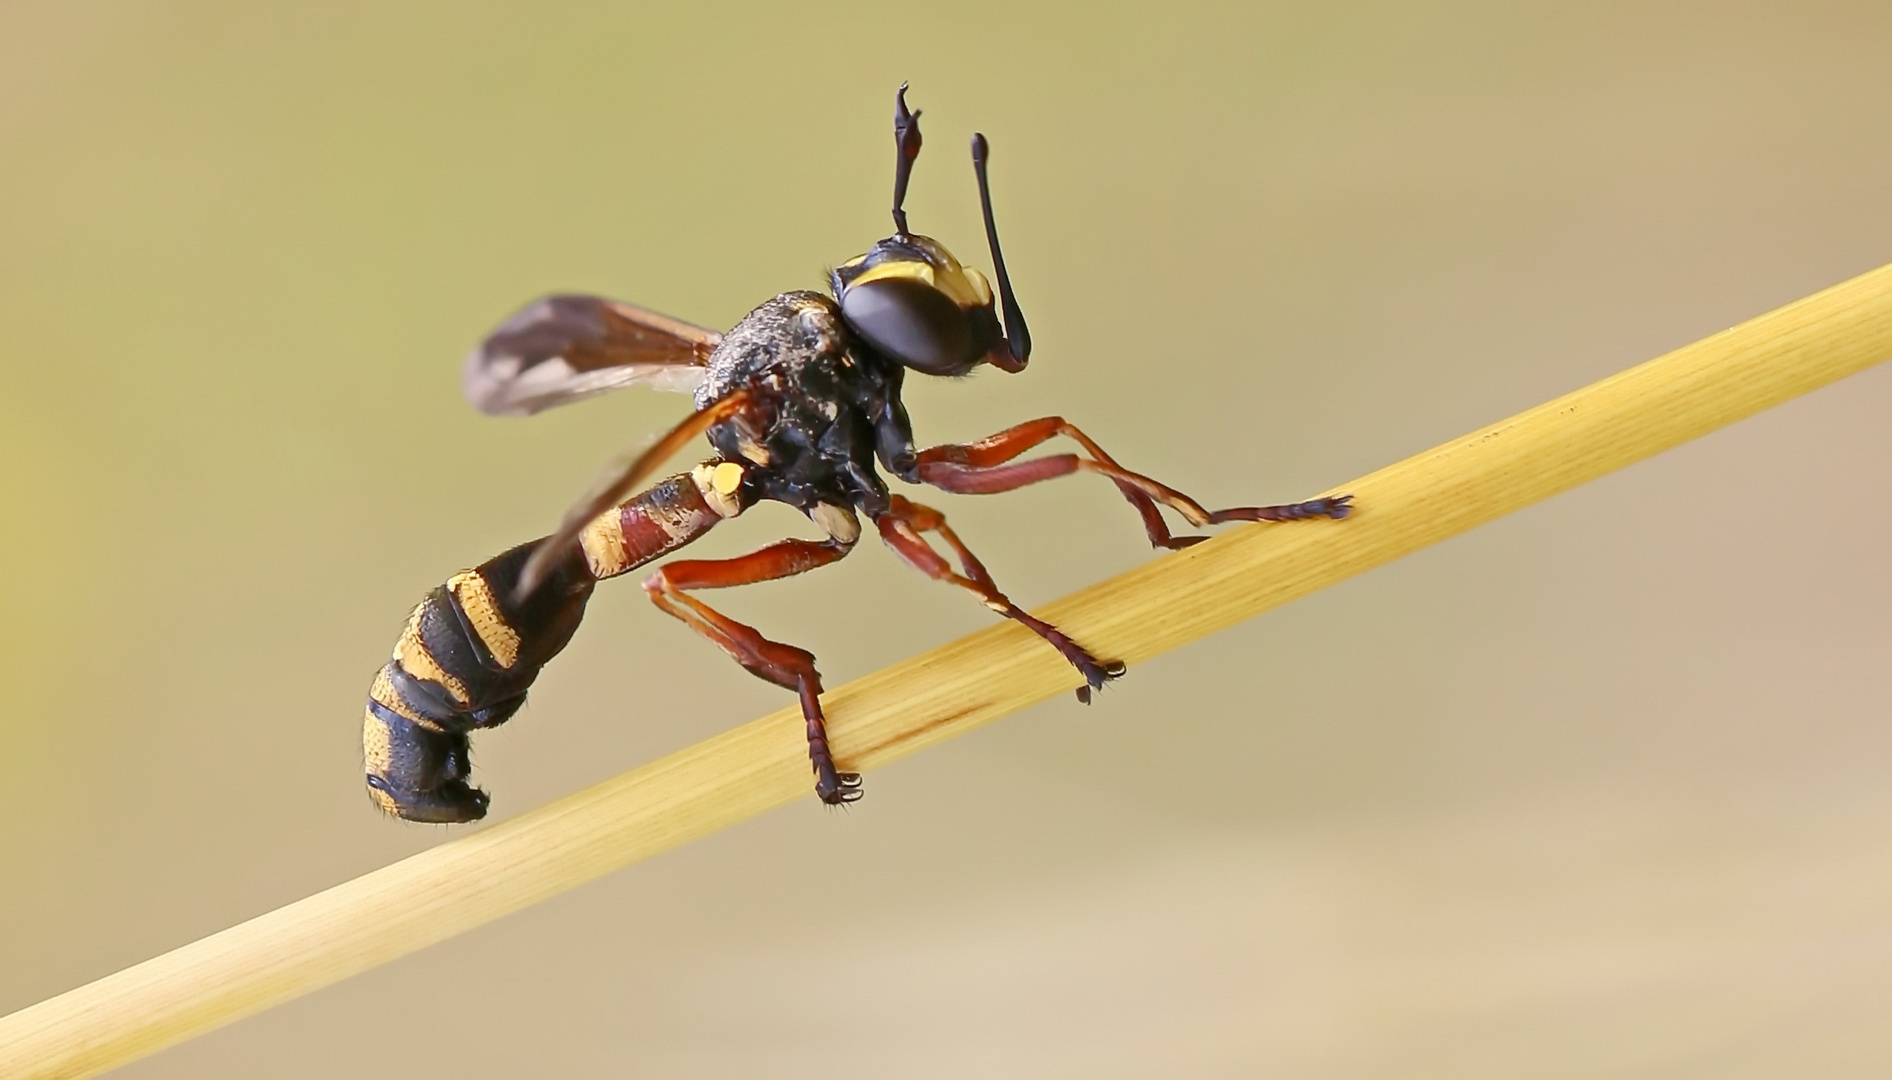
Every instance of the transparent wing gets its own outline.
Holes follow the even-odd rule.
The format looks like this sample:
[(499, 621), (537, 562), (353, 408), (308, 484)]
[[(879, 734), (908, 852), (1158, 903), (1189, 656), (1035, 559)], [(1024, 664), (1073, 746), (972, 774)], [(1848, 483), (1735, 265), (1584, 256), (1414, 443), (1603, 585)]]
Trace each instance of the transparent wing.
[(534, 302), (512, 316), (467, 357), (461, 388), (469, 401), (482, 412), (503, 416), (522, 416), (626, 386), (639, 385), (680, 392), (692, 392), (703, 377), (705, 366), (721, 337), (720, 333), (631, 305), (592, 296), (553, 295)]

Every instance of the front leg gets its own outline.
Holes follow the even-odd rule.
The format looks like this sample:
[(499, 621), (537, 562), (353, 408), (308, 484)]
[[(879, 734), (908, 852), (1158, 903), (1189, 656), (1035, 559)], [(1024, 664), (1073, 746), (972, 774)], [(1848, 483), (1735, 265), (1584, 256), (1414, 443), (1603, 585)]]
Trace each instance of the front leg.
[[(974, 593), (992, 611), (1025, 626), (1057, 650), (1086, 680), (1076, 691), (1079, 702), (1089, 703), (1092, 693), (1126, 672), (1123, 662), (1101, 660), (1056, 627), (1019, 608), (1000, 590), (980, 560), (969, 550), (938, 511), (896, 495), (891, 498), (889, 510), (874, 519), (885, 543), (906, 563), (937, 581), (949, 583)], [(955, 554), (963, 572), (957, 574), (926, 540), (924, 533), (937, 533)]]
[[(1352, 511), (1350, 494), (1291, 504), (1210, 511), (1188, 496), (1146, 476), (1125, 470), (1091, 438), (1061, 417), (1046, 417), (1019, 425), (973, 443), (941, 445), (919, 452), (915, 474), (921, 482), (955, 493), (977, 494), (1000, 493), (1082, 470), (1109, 476), (1128, 501), (1137, 509), (1153, 547), (1176, 550), (1207, 539), (1202, 536), (1173, 536), (1158, 507), (1166, 504), (1197, 527), (1236, 521), (1288, 521), (1319, 517), (1343, 519)], [(1082, 444), (1091, 457), (1065, 454), (1007, 465), (1021, 454), (1061, 434)]]

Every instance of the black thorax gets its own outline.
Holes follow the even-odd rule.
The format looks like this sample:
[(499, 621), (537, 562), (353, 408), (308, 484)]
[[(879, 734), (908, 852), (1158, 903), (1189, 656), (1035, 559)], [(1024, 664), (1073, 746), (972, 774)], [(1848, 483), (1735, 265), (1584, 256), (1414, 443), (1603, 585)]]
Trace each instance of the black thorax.
[(747, 391), (750, 403), (737, 415), (708, 429), (708, 438), (725, 459), (745, 466), (743, 501), (776, 500), (806, 511), (821, 503), (855, 508), (873, 518), (886, 511), (890, 493), (875, 468), (876, 456), (893, 474), (905, 477), (913, 470), (914, 449), (910, 425), (899, 401), (903, 370), (849, 333), (836, 302), (823, 294), (803, 291), (781, 294), (753, 310), (726, 334), (713, 355), (695, 400), (699, 409), (738, 391)]

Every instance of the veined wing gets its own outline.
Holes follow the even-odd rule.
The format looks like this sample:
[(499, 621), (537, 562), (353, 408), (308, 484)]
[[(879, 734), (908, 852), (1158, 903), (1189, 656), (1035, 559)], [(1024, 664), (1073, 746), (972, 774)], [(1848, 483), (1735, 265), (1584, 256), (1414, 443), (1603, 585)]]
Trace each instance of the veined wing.
[(721, 333), (631, 305), (587, 295), (553, 295), (532, 303), (507, 320), (467, 357), (461, 386), (467, 399), (482, 412), (503, 416), (522, 416), (626, 386), (639, 385), (680, 392), (692, 392), (701, 380), (710, 355), (721, 339)]

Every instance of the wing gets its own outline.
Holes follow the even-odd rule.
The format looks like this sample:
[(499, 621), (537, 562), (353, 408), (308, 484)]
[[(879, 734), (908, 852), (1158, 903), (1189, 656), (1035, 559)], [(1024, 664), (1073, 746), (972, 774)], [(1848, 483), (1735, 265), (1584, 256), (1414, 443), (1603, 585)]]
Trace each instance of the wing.
[(530, 304), (506, 321), (467, 357), (461, 388), (470, 402), (483, 413), (505, 416), (522, 416), (625, 386), (640, 385), (689, 393), (700, 382), (711, 353), (722, 338), (720, 333), (628, 304), (582, 295), (553, 295)]

